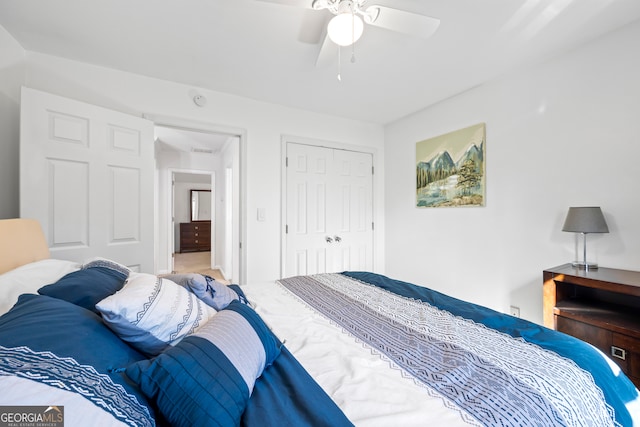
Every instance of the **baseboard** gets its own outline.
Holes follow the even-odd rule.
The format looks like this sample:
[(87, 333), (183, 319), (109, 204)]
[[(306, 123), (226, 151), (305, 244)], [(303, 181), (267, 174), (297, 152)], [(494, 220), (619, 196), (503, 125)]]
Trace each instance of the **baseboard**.
[(230, 280), (222, 267), (218, 265), (217, 265), (213, 268), (219, 270), (222, 276), (226, 281), (230, 281)]

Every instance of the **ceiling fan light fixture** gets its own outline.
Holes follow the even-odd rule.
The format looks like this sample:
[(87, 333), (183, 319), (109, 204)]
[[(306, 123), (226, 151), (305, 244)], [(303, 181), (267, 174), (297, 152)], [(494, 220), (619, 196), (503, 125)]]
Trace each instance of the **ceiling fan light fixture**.
[(378, 18), (381, 10), (379, 6), (371, 6), (364, 10), (363, 12), (363, 16), (364, 20), (367, 24), (371, 24), (375, 22)]
[(314, 0), (312, 3), (312, 9), (316, 10), (320, 10), (327, 9), (329, 6), (329, 2), (326, 0)]
[(364, 25), (362, 18), (359, 16), (350, 12), (345, 13), (341, 13), (332, 18), (328, 25), (327, 30), (330, 39), (336, 44), (340, 46), (348, 46), (354, 43), (362, 36)]

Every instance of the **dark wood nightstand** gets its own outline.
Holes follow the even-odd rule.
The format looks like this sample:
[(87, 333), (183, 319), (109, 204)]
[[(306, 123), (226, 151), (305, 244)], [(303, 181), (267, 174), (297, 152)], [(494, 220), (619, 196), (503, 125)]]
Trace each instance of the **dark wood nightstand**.
[(634, 383), (640, 388), (640, 272), (600, 267), (595, 270), (581, 270), (568, 263), (560, 266), (544, 270), (543, 275), (543, 310), (545, 326), (574, 336), (592, 344), (611, 357)]

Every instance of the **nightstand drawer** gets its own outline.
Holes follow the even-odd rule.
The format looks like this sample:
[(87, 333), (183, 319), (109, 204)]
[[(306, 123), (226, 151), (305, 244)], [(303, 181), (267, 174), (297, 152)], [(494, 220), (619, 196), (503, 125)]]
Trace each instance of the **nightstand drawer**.
[(556, 330), (578, 338), (593, 345), (608, 355), (610, 356), (612, 339), (612, 332), (607, 330), (561, 316), (556, 315), (555, 318), (556, 326)]
[(640, 341), (636, 338), (614, 332), (561, 316), (555, 315), (556, 330), (573, 336), (591, 344), (598, 348), (617, 364), (626, 375), (628, 375), (637, 385), (640, 378)]
[[(640, 377), (640, 341), (635, 338), (624, 335), (623, 334), (613, 333), (612, 350), (607, 353), (628, 375), (635, 377)], [(612, 355), (613, 352), (616, 356)]]

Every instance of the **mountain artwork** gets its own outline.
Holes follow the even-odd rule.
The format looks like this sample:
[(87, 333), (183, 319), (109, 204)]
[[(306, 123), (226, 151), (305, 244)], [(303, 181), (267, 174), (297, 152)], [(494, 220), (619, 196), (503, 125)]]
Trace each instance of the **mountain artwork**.
[(486, 126), (483, 122), (472, 126), (435, 137), (416, 143), (416, 207), (437, 207), (484, 206), (485, 196), (485, 160)]

